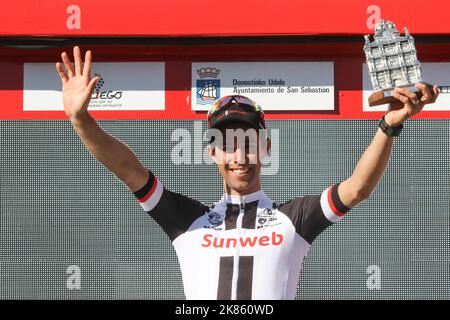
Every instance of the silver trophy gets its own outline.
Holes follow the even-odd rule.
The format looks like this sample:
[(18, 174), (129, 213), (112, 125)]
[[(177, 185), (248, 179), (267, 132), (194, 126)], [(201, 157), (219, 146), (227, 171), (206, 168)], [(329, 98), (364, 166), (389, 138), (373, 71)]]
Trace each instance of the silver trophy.
[[(416, 51), (414, 44), (414, 39), (409, 33), (407, 27), (404, 27), (404, 36), (401, 36), (399, 32), (391, 21), (380, 20), (375, 27), (375, 32), (372, 43), (369, 35), (364, 35), (365, 41), (364, 50), (370, 77), (374, 92), (369, 98), (369, 105), (374, 106), (389, 103), (400, 102), (392, 96), (392, 91), (394, 87), (403, 87), (413, 92), (417, 92), (419, 99), (422, 93), (413, 85), (417, 82), (422, 82), (421, 64), (417, 58)], [(427, 84), (431, 90), (432, 86)]]

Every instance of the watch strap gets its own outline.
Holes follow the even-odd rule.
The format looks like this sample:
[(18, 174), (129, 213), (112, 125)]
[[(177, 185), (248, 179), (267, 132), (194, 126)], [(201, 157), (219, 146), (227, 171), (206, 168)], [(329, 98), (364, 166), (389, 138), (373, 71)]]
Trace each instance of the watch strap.
[(399, 125), (395, 127), (392, 127), (387, 124), (385, 120), (385, 116), (383, 116), (380, 121), (379, 120), (378, 126), (387, 136), (398, 137), (403, 127), (403, 124)]

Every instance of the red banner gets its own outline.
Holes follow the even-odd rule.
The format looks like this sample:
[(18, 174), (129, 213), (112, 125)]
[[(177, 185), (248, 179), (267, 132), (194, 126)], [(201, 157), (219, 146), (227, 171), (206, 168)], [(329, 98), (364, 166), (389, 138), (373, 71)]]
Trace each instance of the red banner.
[[(129, 105), (125, 104), (113, 110), (90, 110), (97, 119), (205, 119), (206, 111), (192, 111), (192, 102), (195, 97), (192, 92), (193, 76), (197, 71), (192, 69), (193, 63), (218, 61), (237, 62), (243, 61), (254, 62), (283, 62), (292, 63), (314, 61), (331, 62), (333, 66), (333, 74), (334, 102), (331, 110), (318, 111), (296, 110), (267, 111), (267, 119), (378, 119), (383, 112), (364, 110), (363, 85), (364, 55), (362, 51), (363, 39), (360, 44), (356, 43), (268, 45), (239, 45), (190, 47), (184, 46), (159, 47), (137, 46), (133, 47), (91, 46), (94, 56), (93, 72), (97, 72), (96, 63), (111, 63), (101, 67), (106, 68), (104, 86), (99, 89), (99, 100), (112, 100), (121, 96), (126, 97), (116, 90), (143, 91), (153, 76), (157, 78), (153, 88), (163, 90), (162, 97), (138, 98), (137, 109), (148, 103), (155, 109), (125, 110)], [(27, 50), (0, 48), (0, 96), (1, 106), (0, 119), (66, 119), (62, 106), (62, 99), (53, 102), (59, 110), (50, 110), (45, 103), (37, 105), (41, 110), (26, 109), (27, 104), (32, 104), (37, 101), (26, 101), (27, 97), (24, 93), (27, 88), (33, 100), (33, 94), (39, 95), (44, 101), (61, 88), (54, 64), (60, 57), (60, 52), (64, 50), (70, 52), (71, 48), (52, 48), (44, 50)], [(433, 110), (424, 109), (416, 118), (450, 118), (450, 85), (446, 68), (450, 68), (450, 44), (438, 43), (434, 44), (417, 44), (418, 55), (424, 66), (424, 79), (442, 86), (443, 91), (435, 105)], [(148, 71), (142, 69), (144, 78), (148, 73), (150, 78), (139, 79), (138, 74), (132, 78), (121, 79), (136, 73), (133, 68), (121, 70), (123, 61), (142, 63), (153, 62), (164, 65)], [(123, 80), (126, 86), (108, 93), (108, 86), (113, 84), (118, 79)], [(26, 72), (31, 72), (25, 66), (37, 67), (40, 63), (47, 64), (48, 68), (33, 70), (34, 78), (26, 77)], [(50, 82), (55, 84), (50, 91), (42, 84)], [(434, 64), (436, 70), (428, 69), (429, 64)], [(263, 107), (265, 102), (257, 100)]]
[(305, 34), (366, 34), (372, 30), (375, 22), (381, 19), (393, 21), (399, 29), (408, 26), (412, 34), (450, 34), (450, 24), (448, 18), (450, 7), (450, 1), (386, 0), (315, 0), (251, 0), (241, 1), (233, 0), (223, 1), (201, 0), (130, 0), (126, 1), (86, 0), (17, 0), (4, 1), (0, 13), (0, 35), (16, 36), (21, 35), (137, 35), (160, 36), (199, 35), (267, 35), (282, 34), (286, 35)]

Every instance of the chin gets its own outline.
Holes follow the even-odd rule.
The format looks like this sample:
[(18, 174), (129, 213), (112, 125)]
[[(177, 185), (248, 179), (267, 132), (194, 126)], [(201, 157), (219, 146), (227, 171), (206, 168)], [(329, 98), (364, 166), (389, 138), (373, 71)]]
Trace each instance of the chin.
[(243, 183), (239, 183), (237, 184), (230, 184), (231, 188), (236, 191), (242, 192), (245, 191), (250, 188), (250, 185), (248, 183), (242, 184)]
[(248, 190), (252, 189), (254, 187), (255, 183), (244, 181), (246, 182), (242, 181), (236, 182), (236, 181), (232, 183), (228, 183), (228, 184), (233, 190), (244, 193)]

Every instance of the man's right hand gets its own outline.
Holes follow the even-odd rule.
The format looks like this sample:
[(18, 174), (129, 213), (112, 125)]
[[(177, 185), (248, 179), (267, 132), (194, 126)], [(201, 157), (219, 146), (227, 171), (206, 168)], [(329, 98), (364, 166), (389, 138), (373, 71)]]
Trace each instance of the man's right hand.
[(66, 114), (70, 120), (75, 119), (86, 114), (90, 99), (96, 83), (100, 78), (95, 76), (92, 80), (90, 76), (92, 56), (90, 49), (86, 52), (84, 65), (82, 68), (82, 62), (80, 48), (76, 45), (73, 50), (75, 65), (75, 70), (66, 52), (61, 53), (62, 60), (65, 70), (60, 62), (56, 63), (56, 69), (61, 78), (62, 84), (63, 99), (64, 109)]

